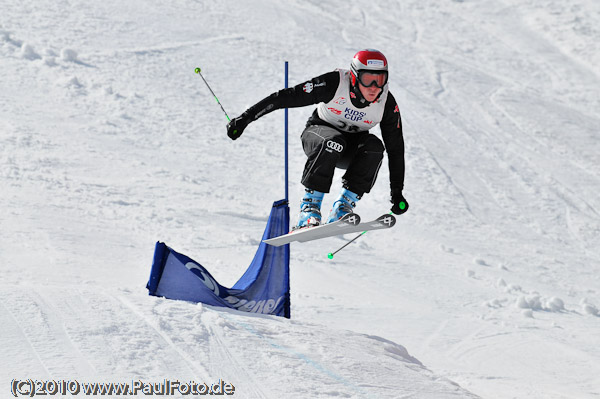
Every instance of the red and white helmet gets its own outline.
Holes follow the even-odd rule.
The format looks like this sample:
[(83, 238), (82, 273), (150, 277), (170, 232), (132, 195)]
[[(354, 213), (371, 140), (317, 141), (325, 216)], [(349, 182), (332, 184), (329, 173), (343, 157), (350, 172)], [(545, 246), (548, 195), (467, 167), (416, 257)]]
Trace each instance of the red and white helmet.
[(354, 87), (359, 82), (364, 86), (369, 87), (375, 85), (376, 87), (383, 88), (388, 80), (388, 65), (386, 57), (379, 51), (374, 49), (366, 49), (360, 51), (355, 54), (351, 63), (351, 82)]

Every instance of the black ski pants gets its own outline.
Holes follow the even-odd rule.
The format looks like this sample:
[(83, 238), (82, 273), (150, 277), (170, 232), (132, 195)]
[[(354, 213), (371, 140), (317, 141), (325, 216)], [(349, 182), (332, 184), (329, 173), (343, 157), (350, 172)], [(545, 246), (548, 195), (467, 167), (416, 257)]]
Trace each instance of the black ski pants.
[(305, 187), (322, 192), (329, 193), (336, 167), (347, 170), (343, 178), (343, 186), (349, 190), (361, 196), (370, 191), (374, 184), (383, 159), (384, 145), (378, 137), (367, 132), (350, 133), (342, 132), (330, 127), (321, 125), (310, 125), (303, 131), (301, 138), (304, 151), (308, 157), (305, 166), (301, 182)]

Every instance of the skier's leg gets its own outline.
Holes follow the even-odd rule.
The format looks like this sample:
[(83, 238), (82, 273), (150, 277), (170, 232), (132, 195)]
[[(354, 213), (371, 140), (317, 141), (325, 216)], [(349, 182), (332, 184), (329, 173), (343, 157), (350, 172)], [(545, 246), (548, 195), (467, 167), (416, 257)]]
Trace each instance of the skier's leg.
[(343, 188), (338, 198), (334, 202), (326, 223), (331, 223), (339, 219), (348, 213), (351, 213), (362, 196), (370, 191), (375, 182), (383, 157), (384, 146), (380, 139), (371, 134), (365, 133), (353, 135), (349, 147), (353, 147), (348, 161), (347, 170), (343, 177)]
[(365, 193), (369, 193), (375, 182), (383, 159), (384, 146), (380, 139), (374, 135), (367, 133), (358, 137), (358, 143), (356, 151), (343, 177), (343, 186), (360, 197)]
[(303, 148), (308, 158), (306, 162), (301, 182), (306, 188), (325, 193), (329, 193), (337, 162), (343, 154), (346, 148), (346, 141), (342, 133), (332, 128), (325, 126), (314, 125), (306, 128), (301, 136)]

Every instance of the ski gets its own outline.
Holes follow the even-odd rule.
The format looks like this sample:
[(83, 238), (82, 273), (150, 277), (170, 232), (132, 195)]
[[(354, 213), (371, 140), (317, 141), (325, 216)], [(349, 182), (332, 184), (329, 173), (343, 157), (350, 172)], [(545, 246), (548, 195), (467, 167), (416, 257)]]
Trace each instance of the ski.
[(389, 214), (385, 214), (371, 221), (360, 223), (360, 217), (355, 214), (348, 214), (338, 221), (327, 224), (294, 231), (284, 235), (263, 241), (269, 245), (278, 246), (287, 244), (294, 241), (303, 242), (340, 235), (390, 228), (394, 226), (396, 222), (395, 216)]
[(360, 224), (360, 216), (351, 212), (350, 214), (345, 215), (338, 221), (313, 227), (309, 227), (291, 231), (287, 234), (272, 238), (262, 241), (273, 246), (281, 246), (295, 241), (300, 242), (305, 242), (336, 235), (345, 234), (344, 229), (354, 227)]

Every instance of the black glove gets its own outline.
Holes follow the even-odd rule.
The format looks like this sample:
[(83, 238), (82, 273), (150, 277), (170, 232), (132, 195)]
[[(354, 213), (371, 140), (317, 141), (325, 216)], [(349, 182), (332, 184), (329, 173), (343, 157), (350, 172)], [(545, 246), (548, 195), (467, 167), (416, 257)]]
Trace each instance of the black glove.
[(227, 136), (233, 140), (235, 140), (240, 137), (244, 130), (250, 122), (248, 119), (247, 115), (243, 114), (242, 115), (230, 121), (227, 125)]
[(393, 205), (391, 209), (392, 212), (397, 215), (401, 215), (407, 211), (409, 207), (409, 205), (407, 201), (404, 197), (402, 193), (402, 189), (392, 189), (391, 194), (391, 201)]

